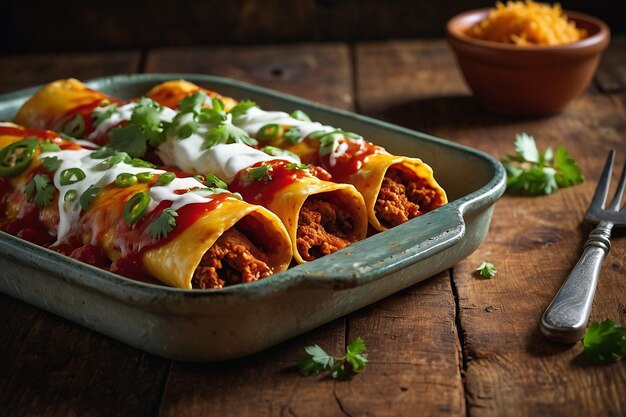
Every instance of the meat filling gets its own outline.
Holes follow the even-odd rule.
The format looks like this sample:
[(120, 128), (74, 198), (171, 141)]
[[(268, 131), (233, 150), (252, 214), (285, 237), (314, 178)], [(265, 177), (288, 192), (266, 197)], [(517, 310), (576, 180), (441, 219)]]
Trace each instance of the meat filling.
[(230, 285), (255, 281), (268, 276), (273, 272), (268, 264), (267, 256), (241, 232), (233, 228), (225, 232), (204, 255), (199, 265), (196, 269), (192, 281), (192, 287), (201, 289), (220, 288)]
[(354, 222), (351, 214), (333, 202), (312, 197), (306, 200), (300, 212), (298, 223), (296, 244), (298, 252), (304, 260), (311, 261), (341, 249), (356, 241), (355, 235), (353, 237)]
[(423, 182), (400, 169), (392, 168), (387, 171), (380, 190), (375, 207), (375, 212), (377, 217), (382, 224), (387, 227), (392, 227), (403, 223), (426, 212), (436, 200), (437, 196), (436, 191)]

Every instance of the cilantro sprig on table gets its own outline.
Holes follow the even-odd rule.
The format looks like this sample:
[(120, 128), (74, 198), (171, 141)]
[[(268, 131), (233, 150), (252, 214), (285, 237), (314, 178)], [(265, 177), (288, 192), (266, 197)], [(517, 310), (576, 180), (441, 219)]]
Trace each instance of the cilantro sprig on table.
[(344, 355), (340, 357), (334, 357), (330, 355), (318, 345), (308, 346), (305, 349), (306, 355), (300, 357), (297, 361), (300, 373), (304, 376), (318, 375), (323, 372), (330, 372), (331, 378), (339, 380), (348, 380), (363, 371), (368, 361), (365, 342), (359, 337), (352, 342), (348, 346)]
[(483, 261), (478, 267), (475, 271), (481, 278), (485, 278), (488, 279), (493, 277), (497, 274), (497, 270), (494, 264), (491, 263), (486, 261)]
[(507, 172), (507, 190), (513, 194), (546, 195), (554, 193), (560, 188), (567, 187), (584, 182), (581, 171), (576, 161), (572, 159), (567, 149), (561, 145), (554, 151), (551, 147), (539, 153), (534, 137), (525, 133), (519, 133), (515, 139), (516, 155), (509, 155), (502, 161)]
[(585, 357), (592, 362), (599, 363), (605, 363), (614, 362), (619, 360), (626, 356), (626, 328), (615, 324), (612, 320), (607, 319), (602, 322), (593, 322), (587, 330), (582, 341)]

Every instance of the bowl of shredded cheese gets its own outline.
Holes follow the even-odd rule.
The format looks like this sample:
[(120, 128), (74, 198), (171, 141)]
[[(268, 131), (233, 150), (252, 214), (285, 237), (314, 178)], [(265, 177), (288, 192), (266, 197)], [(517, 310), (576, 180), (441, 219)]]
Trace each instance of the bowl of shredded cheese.
[(465, 80), (477, 99), (490, 110), (501, 113), (520, 115), (548, 115), (558, 113), (587, 87), (595, 72), (602, 52), (609, 43), (610, 35), (608, 26), (598, 19), (581, 13), (562, 10), (559, 4), (550, 5), (527, 0), (497, 3), (495, 8), (474, 10), (459, 14), (449, 21), (446, 28), (446, 37), (454, 52)]

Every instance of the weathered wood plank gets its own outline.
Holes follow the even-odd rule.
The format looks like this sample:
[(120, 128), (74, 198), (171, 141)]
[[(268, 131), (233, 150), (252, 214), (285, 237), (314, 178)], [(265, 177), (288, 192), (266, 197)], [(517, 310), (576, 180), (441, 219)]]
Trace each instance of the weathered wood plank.
[[(92, 415), (154, 415), (157, 411), (169, 362), (142, 352), (4, 295), (0, 295), (0, 335), (0, 416), (38, 415), (43, 416)], [(125, 52), (113, 54), (7, 56), (0, 57), (0, 90), (4, 92), (59, 78), (74, 76), (84, 79), (109, 74), (139, 71), (140, 53)]]
[[(428, 410), (427, 415), (449, 414), (464, 415), (464, 407), (458, 357), (458, 343), (454, 323), (454, 304), (448, 273), (440, 276), (347, 317), (347, 338), (344, 321), (340, 320), (280, 346), (278, 352), (274, 349), (241, 362), (197, 368), (174, 363), (169, 377), (161, 409), (162, 416), (203, 414), (271, 416), (289, 414), (302, 416), (381, 415), (413, 415), (416, 407)], [(273, 88), (337, 107), (351, 109), (353, 105), (353, 83), (349, 51), (345, 45), (302, 45), (231, 48), (160, 49), (148, 54), (147, 71), (170, 72), (200, 72), (229, 77)], [(360, 335), (368, 343), (372, 363), (364, 373), (350, 382), (337, 382), (324, 378), (303, 379), (291, 365), (307, 344), (319, 344), (330, 352), (340, 353), (346, 344)], [(194, 391), (184, 389), (194, 385)]]
[(349, 109), (353, 107), (352, 83), (349, 51), (344, 44), (297, 44), (287, 45), (248, 47), (173, 48), (154, 49), (148, 56), (146, 63), (146, 72), (189, 72), (223, 76), (271, 88), (310, 99), (340, 108)]
[(0, 56), (0, 93), (9, 92), (58, 79), (74, 77), (85, 80), (90, 78), (138, 71), (142, 55), (137, 51), (120, 51), (113, 52), (62, 54), (3, 55)]
[[(579, 255), (586, 233), (579, 226), (609, 148), (626, 149), (625, 114), (619, 97), (599, 93), (591, 87), (561, 114), (550, 118), (522, 119), (490, 114), (476, 103), (463, 83), (450, 51), (443, 42), (375, 42), (357, 48), (357, 82), (359, 86), (361, 110), (413, 128), (479, 148), (500, 158), (514, 151), (512, 142), (516, 132), (526, 131), (536, 137), (540, 147), (566, 145), (579, 162), (587, 179), (583, 185), (559, 191), (556, 195), (534, 198), (505, 196), (497, 205), (488, 239), (477, 251), (454, 268), (454, 283), (459, 293), (460, 319), (465, 341), (464, 354), (469, 412), (471, 416), (544, 415), (549, 416), (623, 415), (626, 409), (626, 362), (606, 366), (589, 366), (580, 358), (581, 346), (562, 346), (546, 341), (537, 330), (539, 318)], [(593, 319), (611, 318), (624, 324), (626, 320), (624, 309), (626, 289), (626, 242), (618, 237), (605, 264), (594, 304)], [(479, 280), (472, 272), (486, 258), (499, 268), (498, 276), (490, 280)], [(625, 160), (621, 152), (618, 162)]]

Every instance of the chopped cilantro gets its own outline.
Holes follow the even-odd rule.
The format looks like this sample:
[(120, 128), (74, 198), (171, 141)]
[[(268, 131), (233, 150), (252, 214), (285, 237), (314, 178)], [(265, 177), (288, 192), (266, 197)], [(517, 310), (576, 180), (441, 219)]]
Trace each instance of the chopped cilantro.
[(175, 210), (170, 208), (165, 208), (162, 212), (148, 227), (148, 232), (157, 240), (167, 236), (176, 226), (176, 218), (178, 214)]
[(168, 124), (162, 121), (159, 117), (164, 108), (152, 100), (142, 97), (134, 109), (128, 124), (124, 126), (112, 129), (109, 134), (110, 145), (117, 150), (128, 153), (131, 157), (140, 157), (144, 155), (147, 149), (147, 144), (156, 147), (165, 141), (165, 129)]
[(491, 263), (486, 261), (483, 261), (475, 271), (477, 272), (480, 277), (485, 278), (490, 278), (495, 277), (496, 273), (497, 275), (497, 270), (495, 266)]
[(285, 168), (293, 170), (307, 170), (309, 167), (309, 165), (300, 163), (292, 163), (285, 165)]
[(555, 152), (549, 147), (543, 152), (539, 152), (534, 138), (526, 133), (516, 134), (515, 143), (516, 154), (507, 156), (503, 161), (507, 174), (507, 190), (513, 194), (546, 195), (551, 194), (562, 188), (582, 183), (583, 179), (579, 166), (570, 156), (568, 150), (560, 145)]
[(259, 166), (252, 168), (247, 168), (246, 173), (249, 178), (254, 181), (260, 181), (262, 180), (266, 182), (272, 179), (271, 172), (273, 171), (273, 167), (270, 165), (263, 164)]
[(62, 160), (58, 159), (58, 157), (54, 156), (52, 157), (47, 157), (42, 159), (42, 164), (45, 170), (49, 172), (54, 172), (59, 169), (62, 163)]
[(100, 103), (105, 107), (99, 107), (95, 108), (92, 112), (92, 121), (94, 126), (96, 127), (106, 120), (112, 117), (112, 115), (119, 112), (118, 108), (116, 104), (111, 104), (107, 105), (104, 103), (108, 103), (108, 100), (104, 100)]
[(217, 144), (238, 143), (242, 143), (251, 146), (258, 144), (256, 140), (250, 138), (246, 132), (230, 123), (222, 123), (209, 131), (203, 143), (203, 149), (211, 148)]
[(185, 97), (179, 104), (179, 108), (180, 112), (184, 113), (188, 113), (192, 112), (195, 113), (199, 113), (207, 99), (207, 94), (203, 91), (199, 91), (197, 92)]
[(306, 355), (299, 358), (297, 362), (301, 375), (306, 376), (316, 375), (329, 370), (332, 378), (339, 380), (349, 380), (357, 374), (363, 371), (368, 361), (366, 352), (366, 346), (363, 340), (359, 337), (351, 343), (347, 348), (344, 356), (337, 358), (330, 355), (317, 345), (309, 346), (305, 348)]
[(601, 363), (615, 362), (626, 356), (626, 328), (615, 324), (612, 320), (607, 319), (602, 322), (593, 322), (586, 332), (582, 341), (585, 357), (592, 362)]
[(44, 174), (36, 174), (33, 178), (25, 187), (25, 191), (28, 201), (33, 202), (39, 207), (43, 207), (50, 203), (53, 197), (55, 189), (53, 184), (49, 176)]
[(233, 119), (240, 116), (244, 114), (251, 108), (256, 106), (256, 103), (250, 100), (242, 100), (230, 110), (230, 114), (231, 114)]

